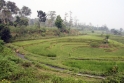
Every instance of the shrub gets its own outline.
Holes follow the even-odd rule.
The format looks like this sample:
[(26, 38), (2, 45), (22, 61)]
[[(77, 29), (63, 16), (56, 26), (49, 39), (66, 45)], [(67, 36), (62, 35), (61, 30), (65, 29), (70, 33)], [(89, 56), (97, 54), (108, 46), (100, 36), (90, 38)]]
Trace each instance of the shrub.
[(106, 35), (104, 41), (105, 44), (110, 42), (108, 41), (110, 40), (108, 40), (110, 36), (108, 35)]
[(10, 42), (11, 37), (10, 33), (10, 29), (6, 26), (4, 24), (0, 24), (0, 36), (3, 41), (8, 43), (9, 42)]
[(106, 39), (109, 39), (110, 36), (108, 35), (106, 35)]
[(94, 31), (91, 32), (94, 33)]
[(89, 45), (92, 47), (97, 47), (95, 48), (99, 47), (99, 43), (95, 42), (94, 42)]

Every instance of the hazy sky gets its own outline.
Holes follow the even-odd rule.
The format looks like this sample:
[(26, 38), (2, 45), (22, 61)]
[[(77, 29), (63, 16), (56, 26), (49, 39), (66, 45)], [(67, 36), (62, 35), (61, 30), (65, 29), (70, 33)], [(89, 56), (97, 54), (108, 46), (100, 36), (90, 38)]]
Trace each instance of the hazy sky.
[(65, 12), (69, 13), (69, 11), (72, 11), (72, 17), (75, 18), (76, 16), (78, 20), (79, 18), (79, 22), (87, 24), (92, 23), (92, 25), (99, 26), (106, 24), (109, 28), (123, 28), (124, 30), (124, 0), (5, 0), (7, 1), (11, 1), (15, 2), (18, 6), (20, 9), (23, 6), (29, 6), (27, 7), (31, 8), (32, 12), (31, 18), (37, 17), (37, 10), (42, 10), (46, 12), (51, 11), (56, 11), (57, 16), (58, 15), (62, 15), (61, 16), (63, 19), (64, 17)]

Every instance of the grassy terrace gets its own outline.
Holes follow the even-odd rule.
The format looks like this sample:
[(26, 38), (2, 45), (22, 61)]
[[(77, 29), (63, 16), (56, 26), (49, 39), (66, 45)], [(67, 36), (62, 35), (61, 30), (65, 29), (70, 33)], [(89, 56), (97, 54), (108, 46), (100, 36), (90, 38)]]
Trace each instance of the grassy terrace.
[(53, 66), (63, 68), (69, 71), (64, 71), (66, 72), (70, 71), (74, 73), (80, 73), (92, 75), (107, 76), (108, 74), (107, 75), (108, 70), (114, 67), (115, 66), (119, 67), (118, 68), (119, 73), (124, 73), (124, 51), (124, 45), (122, 41), (121, 42), (117, 42), (115, 37), (114, 36), (114, 40), (109, 40), (109, 42), (108, 44), (104, 44), (104, 37), (96, 36), (84, 35), (86, 36), (74, 36), (57, 38), (43, 39), (39, 40), (35, 40), (25, 41), (15, 42), (11, 44), (8, 44), (9, 46), (19, 50), (20, 53), (24, 54), (26, 58), (33, 62), (38, 64), (40, 67), (41, 65), (40, 63), (48, 64)]

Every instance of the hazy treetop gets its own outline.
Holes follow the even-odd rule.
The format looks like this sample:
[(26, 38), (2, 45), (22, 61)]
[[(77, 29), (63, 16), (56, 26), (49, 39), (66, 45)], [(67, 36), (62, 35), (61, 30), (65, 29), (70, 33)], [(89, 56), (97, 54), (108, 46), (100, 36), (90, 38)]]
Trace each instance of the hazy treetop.
[(51, 11), (56, 11), (56, 14), (60, 14), (63, 19), (66, 11), (68, 14), (70, 10), (71, 12), (72, 10), (72, 18), (77, 17), (77, 20), (78, 18), (80, 22), (88, 24), (91, 23), (96, 26), (100, 26), (104, 24), (105, 24), (110, 28), (123, 28), (124, 30), (124, 0), (24, 0), (26, 1), (18, 0), (5, 0), (8, 1), (12, 1), (16, 3), (19, 8), (21, 8), (23, 6), (27, 6), (32, 10), (32, 14), (31, 17), (33, 18), (37, 17), (37, 10), (42, 10), (46, 12)]

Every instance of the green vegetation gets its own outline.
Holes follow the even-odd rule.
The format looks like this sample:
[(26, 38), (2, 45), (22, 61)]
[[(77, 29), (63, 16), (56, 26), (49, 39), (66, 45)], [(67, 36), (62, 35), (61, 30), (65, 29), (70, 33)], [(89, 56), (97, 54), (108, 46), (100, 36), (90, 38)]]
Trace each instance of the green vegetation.
[(16, 26), (20, 26), (24, 25), (27, 26), (28, 24), (28, 18), (21, 17), (17, 16), (15, 21), (14, 24)]
[[(105, 44), (104, 42), (104, 38), (106, 37), (96, 36), (85, 35), (83, 36), (72, 36), (68, 37), (54, 38), (38, 40), (23, 41), (11, 43), (13, 44), (8, 44), (10, 47), (18, 49), (20, 52), (21, 53), (27, 55), (24, 57), (31, 61), (35, 62), (39, 62), (38, 63), (36, 67), (41, 68), (46, 68), (52, 70), (56, 70), (56, 68), (61, 68), (65, 70), (62, 71), (66, 73), (70, 72), (73, 73), (78, 73), (92, 75), (101, 76), (105, 76), (106, 78), (112, 75), (115, 75), (116, 73), (120, 75), (124, 74), (124, 68), (123, 63), (124, 55), (123, 57), (124, 52), (123, 50), (124, 46), (123, 44), (113, 40), (109, 40), (109, 43)], [(40, 63), (44, 63), (44, 67), (41, 66)], [(57, 70), (58, 72), (59, 70), (57, 69)], [(116, 67), (117, 65), (117, 69)], [(49, 65), (51, 66), (48, 66)]]
[(0, 52), (2, 52), (4, 47), (3, 48), (4, 43), (1, 39), (0, 42)]
[(63, 21), (60, 16), (59, 14), (56, 19), (55, 24), (57, 27), (58, 28), (60, 29), (63, 28)]
[(112, 36), (109, 38), (111, 39), (124, 44), (124, 37), (123, 36), (119, 36), (116, 35)]
[[(68, 78), (65, 78), (63, 73), (52, 72), (51, 70), (45, 69), (46, 68), (41, 65), (38, 65), (37, 62), (32, 61), (32, 62), (24, 60), (21, 59), (17, 57), (13, 51), (13, 50), (10, 49), (5, 46), (3, 46), (3, 42), (0, 42), (0, 45), (4, 48), (2, 52), (0, 52), (0, 72), (1, 70), (0, 75), (0, 83), (28, 83), (26, 82), (33, 83), (48, 83), (46, 82), (53, 83), (83, 83), (87, 80), (81, 80), (81, 79), (77, 77), (73, 77), (72, 76), (67, 74)], [(91, 81), (93, 80), (89, 80), (89, 82)], [(74, 79), (76, 78), (76, 80)], [(77, 79), (78, 78), (78, 81)]]
[(37, 11), (37, 18), (32, 19), (29, 17), (27, 17), (31, 15), (31, 9), (25, 6), (20, 9), (16, 6), (16, 3), (10, 1), (0, 0), (0, 83), (124, 83), (124, 45), (124, 37), (122, 36), (124, 32), (121, 27), (120, 30), (112, 29), (110, 31), (106, 25), (101, 26), (94, 26), (90, 23), (89, 25), (78, 23), (78, 18), (72, 19), (72, 14), (71, 10), (68, 15), (66, 12), (63, 20), (60, 15), (56, 15), (56, 11), (50, 11), (47, 13), (40, 10)]
[(10, 30), (6, 25), (2, 24), (0, 24), (0, 39), (1, 39), (5, 42), (10, 42), (11, 37), (10, 33), (11, 35)]

